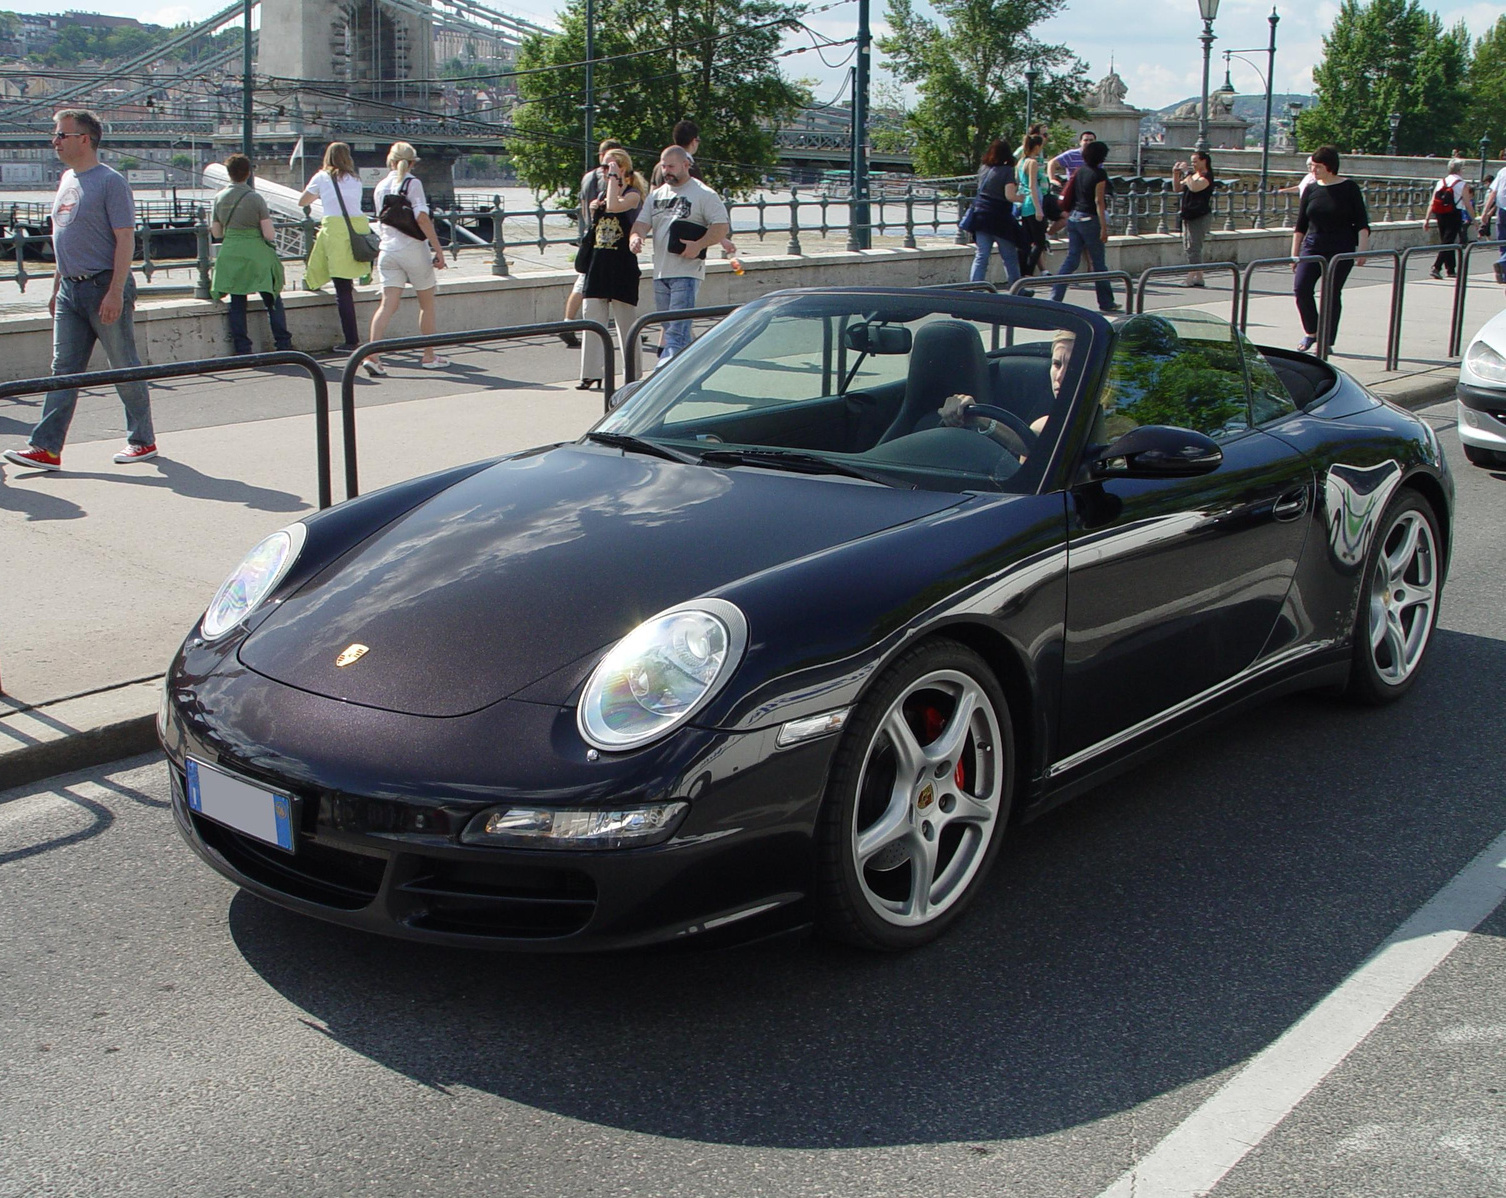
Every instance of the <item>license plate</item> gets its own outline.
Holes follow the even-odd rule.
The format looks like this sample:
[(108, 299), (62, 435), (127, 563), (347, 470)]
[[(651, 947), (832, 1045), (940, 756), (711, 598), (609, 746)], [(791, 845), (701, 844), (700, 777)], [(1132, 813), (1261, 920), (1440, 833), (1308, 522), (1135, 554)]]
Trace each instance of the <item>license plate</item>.
[(187, 795), (189, 806), (203, 816), (291, 853), (294, 849), (293, 830), (293, 801), (290, 796), (276, 793), (189, 758), (186, 763)]

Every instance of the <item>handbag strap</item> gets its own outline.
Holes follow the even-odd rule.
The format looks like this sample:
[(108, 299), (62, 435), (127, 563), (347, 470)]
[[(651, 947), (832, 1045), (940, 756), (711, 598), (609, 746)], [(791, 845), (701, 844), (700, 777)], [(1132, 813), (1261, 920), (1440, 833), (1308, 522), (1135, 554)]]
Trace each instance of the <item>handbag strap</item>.
[(339, 180), (332, 175), (330, 177), (336, 193), (337, 201), (341, 210), (342, 215), (346, 221), (351, 234), (354, 235), (354, 227), (342, 194)]
[(249, 187), (234, 203), (222, 222), (222, 226), (228, 229), (230, 221), (233, 217), (238, 208), (248, 195), (253, 193)]

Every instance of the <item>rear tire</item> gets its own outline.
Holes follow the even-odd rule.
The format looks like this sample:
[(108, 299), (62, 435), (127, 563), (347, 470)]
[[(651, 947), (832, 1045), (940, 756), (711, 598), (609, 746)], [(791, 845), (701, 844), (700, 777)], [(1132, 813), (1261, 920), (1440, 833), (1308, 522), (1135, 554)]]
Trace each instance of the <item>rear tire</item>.
[(1442, 586), (1442, 560), (1436, 518), (1430, 505), (1415, 491), (1403, 490), (1391, 501), (1381, 519), (1365, 565), (1354, 635), (1354, 654), (1349, 687), (1350, 696), (1369, 705), (1396, 701), (1411, 687), (1422, 664), (1437, 618)]
[(996, 678), (978, 653), (951, 640), (934, 640), (905, 652), (886, 669), (853, 713), (835, 757), (818, 826), (817, 922), (827, 935), (870, 949), (894, 951), (917, 947), (939, 937), (975, 899), (1000, 848), (1013, 794), (1014, 744), (1008, 705)]

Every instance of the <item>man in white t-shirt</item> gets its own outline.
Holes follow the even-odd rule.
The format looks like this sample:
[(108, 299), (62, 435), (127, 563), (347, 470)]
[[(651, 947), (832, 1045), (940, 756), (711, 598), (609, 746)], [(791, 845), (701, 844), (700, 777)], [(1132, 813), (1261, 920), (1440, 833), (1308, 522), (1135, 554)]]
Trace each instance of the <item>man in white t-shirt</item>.
[(1313, 184), (1316, 180), (1313, 170), (1313, 159), (1309, 156), (1306, 161), (1307, 172), (1297, 184), (1278, 189), (1277, 194), (1296, 194), (1300, 198), (1307, 188)]
[(1471, 191), (1462, 174), (1465, 163), (1456, 157), (1450, 161), (1447, 174), (1435, 184), (1423, 227), (1425, 231), (1435, 220), (1438, 226), (1440, 243), (1447, 248), (1440, 250), (1430, 271), (1430, 278), (1440, 279), (1445, 271), (1451, 279), (1455, 276), (1457, 255), (1452, 245), (1466, 242), (1465, 226), (1472, 220), (1470, 209)]
[[(1481, 205), (1480, 214), (1482, 240), (1487, 237), (1487, 222), (1494, 216), (1497, 240), (1502, 240), (1501, 233), (1506, 232), (1506, 167), (1503, 167), (1489, 186)], [(1506, 247), (1502, 247), (1494, 268), (1497, 283), (1506, 284)]]
[[(690, 175), (691, 155), (680, 146), (665, 147), (659, 161), (665, 183), (651, 191), (646, 205), (634, 227), (630, 247), (636, 254), (641, 248), (644, 235), (654, 237), (654, 295), (656, 312), (693, 309), (705, 271), (704, 253), (727, 237), (731, 227), (726, 205), (714, 191)], [(666, 324), (659, 362), (666, 363), (690, 343), (690, 321), (677, 321)], [(671, 226), (682, 221), (704, 228), (701, 236), (674, 241), (679, 248), (671, 250)]]

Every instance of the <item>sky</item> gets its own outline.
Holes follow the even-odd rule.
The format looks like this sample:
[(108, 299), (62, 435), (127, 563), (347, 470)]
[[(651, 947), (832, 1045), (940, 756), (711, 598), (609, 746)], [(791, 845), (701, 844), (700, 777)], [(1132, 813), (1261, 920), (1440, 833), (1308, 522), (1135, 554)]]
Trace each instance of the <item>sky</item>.
[[(1041, 40), (1068, 45), (1087, 64), (1090, 78), (1096, 82), (1114, 65), (1128, 87), (1127, 102), (1141, 108), (1157, 108), (1198, 94), (1201, 86), (1201, 25), (1196, 0), (1070, 0), (1061, 14), (1038, 28)], [(1321, 40), (1339, 11), (1338, 0), (1310, 0), (1300, 4), (1277, 0), (1278, 24), (1274, 92), (1311, 92), (1311, 68), (1323, 53)], [(1271, 0), (1222, 0), (1215, 24), (1211, 89), (1223, 83), (1223, 50), (1247, 51), (1259, 70), (1234, 59), (1231, 78), (1238, 93), (1263, 93)], [(21, 12), (56, 12), (76, 8), (166, 25), (203, 19), (224, 8), (229, 0), (196, 0), (168, 6), (157, 0), (110, 0), (93, 6), (79, 0), (57, 3), (4, 0), (4, 7)], [(802, 53), (782, 60), (788, 75), (813, 80), (818, 103), (845, 97), (846, 65), (827, 68), (816, 53)], [(1423, 2), (1449, 26), (1462, 19), (1473, 37), (1479, 38), (1503, 13), (1500, 3)], [(858, 13), (857, 0), (848, 1), (808, 19), (809, 24), (830, 38), (852, 37)], [(491, 0), (492, 5), (510, 14), (550, 25), (559, 6), (544, 0)], [(883, 33), (884, 0), (871, 0), (875, 35)], [(826, 60), (837, 64), (851, 47), (825, 50)], [(883, 80), (881, 56), (875, 55), (875, 79)], [(811, 41), (803, 34), (788, 41), (790, 48)], [(928, 12), (926, 0), (919, 0), (917, 8)]]

